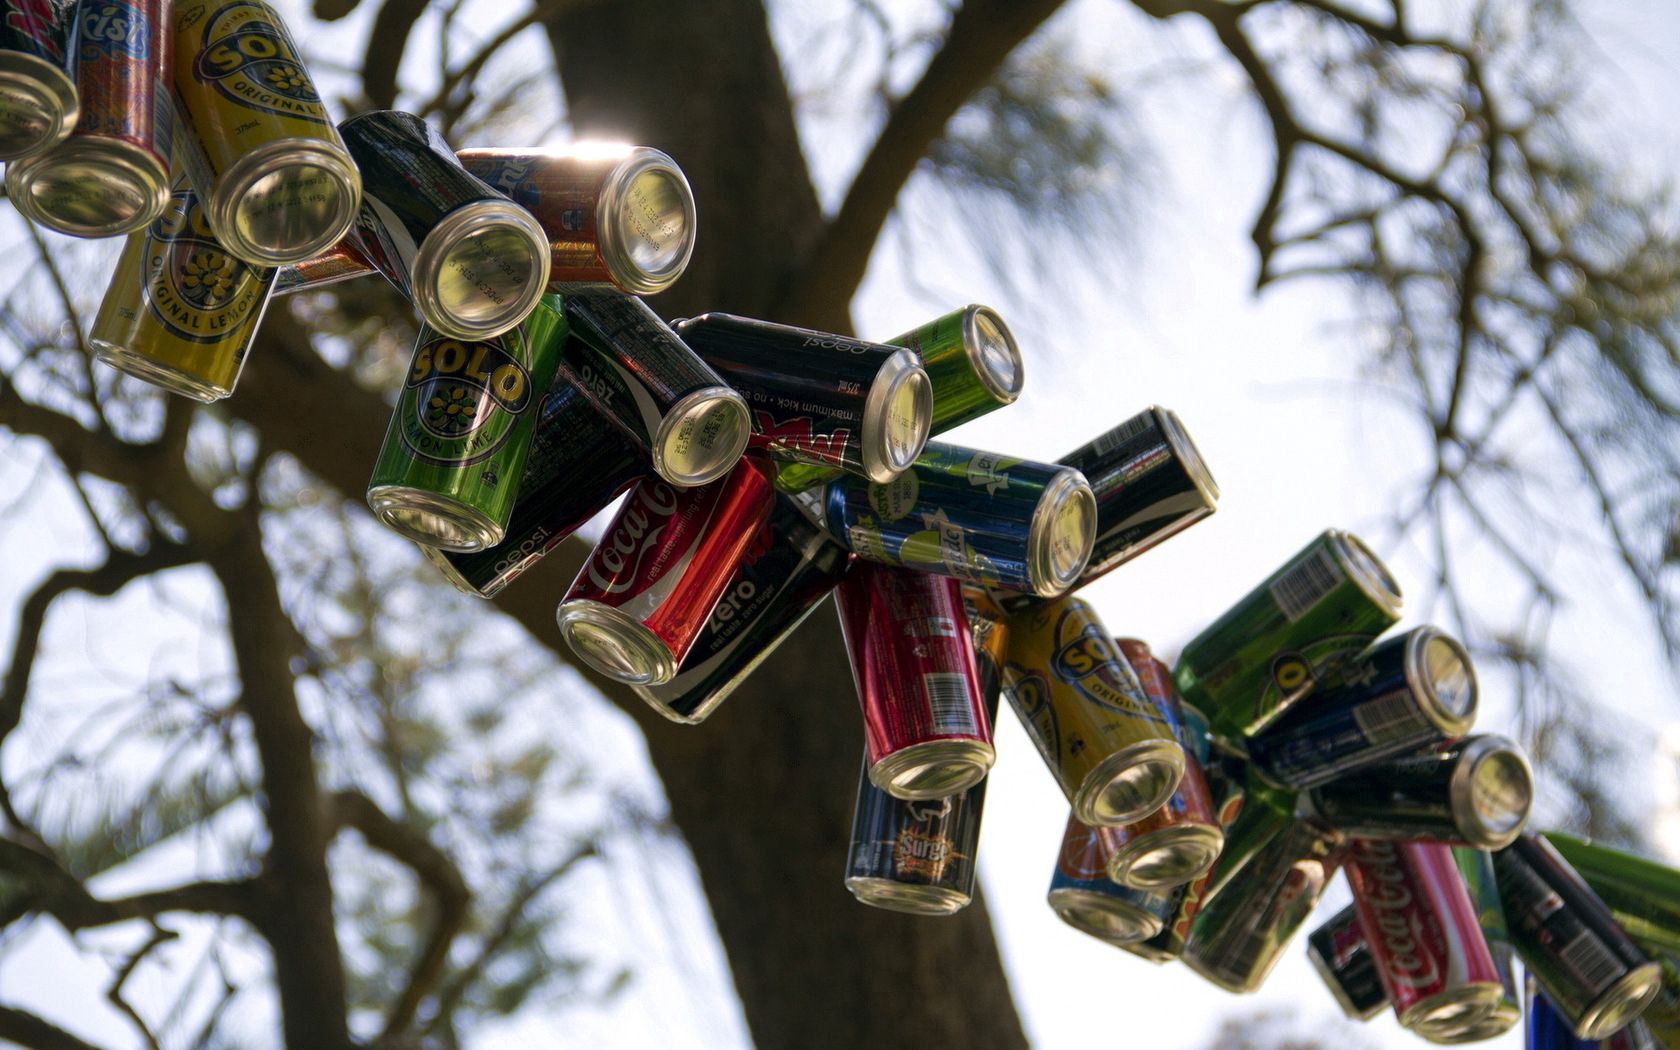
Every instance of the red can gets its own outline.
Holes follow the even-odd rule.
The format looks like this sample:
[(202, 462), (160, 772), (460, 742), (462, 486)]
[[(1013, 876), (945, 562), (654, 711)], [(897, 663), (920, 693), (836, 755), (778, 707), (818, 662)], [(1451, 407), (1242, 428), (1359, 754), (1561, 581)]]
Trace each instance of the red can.
[(604, 675), (630, 684), (653, 685), (669, 681), (696, 639), (770, 512), (774, 496), (772, 468), (757, 456), (744, 457), (726, 477), (707, 485), (680, 490), (653, 476), (637, 483), (559, 605), (556, 616), (562, 634), (579, 657)]
[(1472, 1030), (1498, 1008), (1505, 991), (1450, 847), (1440, 843), (1353, 839), (1345, 861), (1360, 925), (1400, 1024), (1435, 1042)]
[(908, 800), (940, 798), (962, 792), (982, 780), (996, 758), (960, 582), (953, 578), (856, 560), (835, 593), (853, 675), (863, 713), (870, 782), (893, 796)]

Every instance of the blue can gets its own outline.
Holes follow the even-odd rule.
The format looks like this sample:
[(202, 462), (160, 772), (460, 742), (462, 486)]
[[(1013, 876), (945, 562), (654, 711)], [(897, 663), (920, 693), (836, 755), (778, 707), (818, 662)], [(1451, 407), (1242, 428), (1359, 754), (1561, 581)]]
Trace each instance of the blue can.
[(1159, 893), (1126, 887), (1112, 881), (1107, 875), (1110, 853), (1099, 829), (1086, 825), (1070, 812), (1060, 852), (1047, 897), (1050, 907), (1069, 925), (1106, 942), (1122, 946), (1140, 943), (1159, 934), (1173, 915), (1175, 900), (1171, 891)]
[(1354, 770), (1462, 735), (1473, 725), (1477, 702), (1476, 678), (1469, 656), (1461, 644), (1435, 627), (1423, 626), (1378, 643), (1337, 671), (1335, 681), (1303, 699), (1246, 743), (1255, 771), (1273, 783), (1298, 789), (1320, 785)]
[(851, 476), (829, 483), (823, 497), (825, 528), (861, 558), (1050, 598), (1064, 593), (1078, 578), (1090, 556), (1095, 536), (1096, 506), (1091, 487), (1079, 470), (930, 441), (911, 467), (886, 483)]

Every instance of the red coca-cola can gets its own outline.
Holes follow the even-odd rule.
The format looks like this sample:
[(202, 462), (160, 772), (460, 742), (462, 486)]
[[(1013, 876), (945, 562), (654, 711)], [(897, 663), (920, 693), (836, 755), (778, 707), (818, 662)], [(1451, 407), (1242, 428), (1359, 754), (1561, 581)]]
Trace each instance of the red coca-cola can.
[(635, 486), (557, 608), (560, 631), (579, 658), (606, 676), (631, 684), (656, 685), (671, 680), (770, 513), (774, 495), (772, 470), (765, 459), (745, 456), (725, 478), (707, 485), (680, 490), (653, 476)]
[(910, 800), (940, 798), (959, 793), (983, 780), (995, 757), (961, 584), (957, 579), (857, 560), (836, 590), (836, 601), (864, 720), (869, 780), (895, 797)]
[(1432, 1041), (1445, 1041), (1474, 1029), (1499, 1007), (1505, 991), (1450, 847), (1441, 843), (1352, 839), (1346, 865), (1360, 926), (1400, 1025)]

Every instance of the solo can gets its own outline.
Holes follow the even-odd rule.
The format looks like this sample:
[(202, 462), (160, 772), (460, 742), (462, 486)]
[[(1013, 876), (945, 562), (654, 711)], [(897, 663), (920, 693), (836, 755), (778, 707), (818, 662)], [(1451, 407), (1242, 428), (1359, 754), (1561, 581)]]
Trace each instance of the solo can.
[(97, 359), (149, 383), (204, 403), (226, 397), (232, 392), (267, 305), (275, 277), (275, 268), (251, 266), (227, 252), (212, 230), (205, 211), (183, 177), (161, 215), (144, 229), (129, 236), (88, 337)]
[(1158, 934), (1170, 915), (1171, 899), (1165, 894), (1119, 885), (1107, 876), (1113, 856), (1101, 829), (1086, 824), (1070, 813), (1046, 902), (1068, 925), (1114, 945), (1126, 945), (1143, 941)]
[(1369, 1021), (1389, 1005), (1387, 994), (1360, 925), (1356, 908), (1350, 904), (1309, 934), (1307, 940), (1307, 952), (1309, 960), (1346, 1015), (1356, 1020)]
[(0, 0), (0, 161), (15, 161), (53, 148), (72, 132), (78, 118), (79, 98), (74, 80), (76, 49), (70, 44), (76, 5), (70, 0)]
[(1351, 533), (1328, 529), (1184, 646), (1174, 672), (1182, 697), (1206, 712), (1216, 732), (1233, 735), (1256, 733), (1311, 690), (1326, 672), (1363, 650), (1380, 633), (1398, 620), (1401, 606), (1400, 588), (1376, 556)]
[(278, 13), (265, 0), (174, 0), (173, 82), (182, 110), (184, 158), (212, 225), (228, 252), (252, 264), (275, 266), (303, 261), (331, 246), (347, 232), (360, 205), (362, 176), (333, 123), (290, 34)]
[(1522, 1018), (1522, 991), (1516, 977), (1516, 956), (1504, 915), (1491, 856), (1484, 850), (1472, 847), (1453, 846), (1452, 853), (1500, 979), (1502, 995), (1483, 1020), (1466, 1031), (1460, 1041), (1474, 1041), (1498, 1035), (1514, 1027)]
[(630, 493), (556, 610), (561, 633), (578, 657), (606, 676), (631, 684), (656, 685), (671, 680), (703, 630), (718, 601), (769, 514), (774, 495), (769, 465), (757, 456), (743, 457), (729, 475), (709, 485), (679, 491), (658, 478), (645, 478)]

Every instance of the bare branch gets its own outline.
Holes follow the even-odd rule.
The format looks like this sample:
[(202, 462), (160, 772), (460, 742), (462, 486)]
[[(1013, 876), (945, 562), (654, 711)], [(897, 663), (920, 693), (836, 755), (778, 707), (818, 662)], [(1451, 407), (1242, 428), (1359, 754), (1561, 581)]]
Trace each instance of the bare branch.
[(385, 0), (374, 19), (362, 64), (363, 90), (373, 109), (389, 109), (395, 105), (398, 90), (397, 77), (401, 63), (406, 53), (408, 40), (416, 23), (426, 10), (428, 0)]
[(157, 1038), (135, 1008), (122, 995), (123, 987), (145, 958), (161, 945), (176, 938), (177, 934), (154, 923), (152, 936), (126, 960), (116, 973), (106, 993), (106, 1000), (127, 1017), (151, 1050), (162, 1050)]

